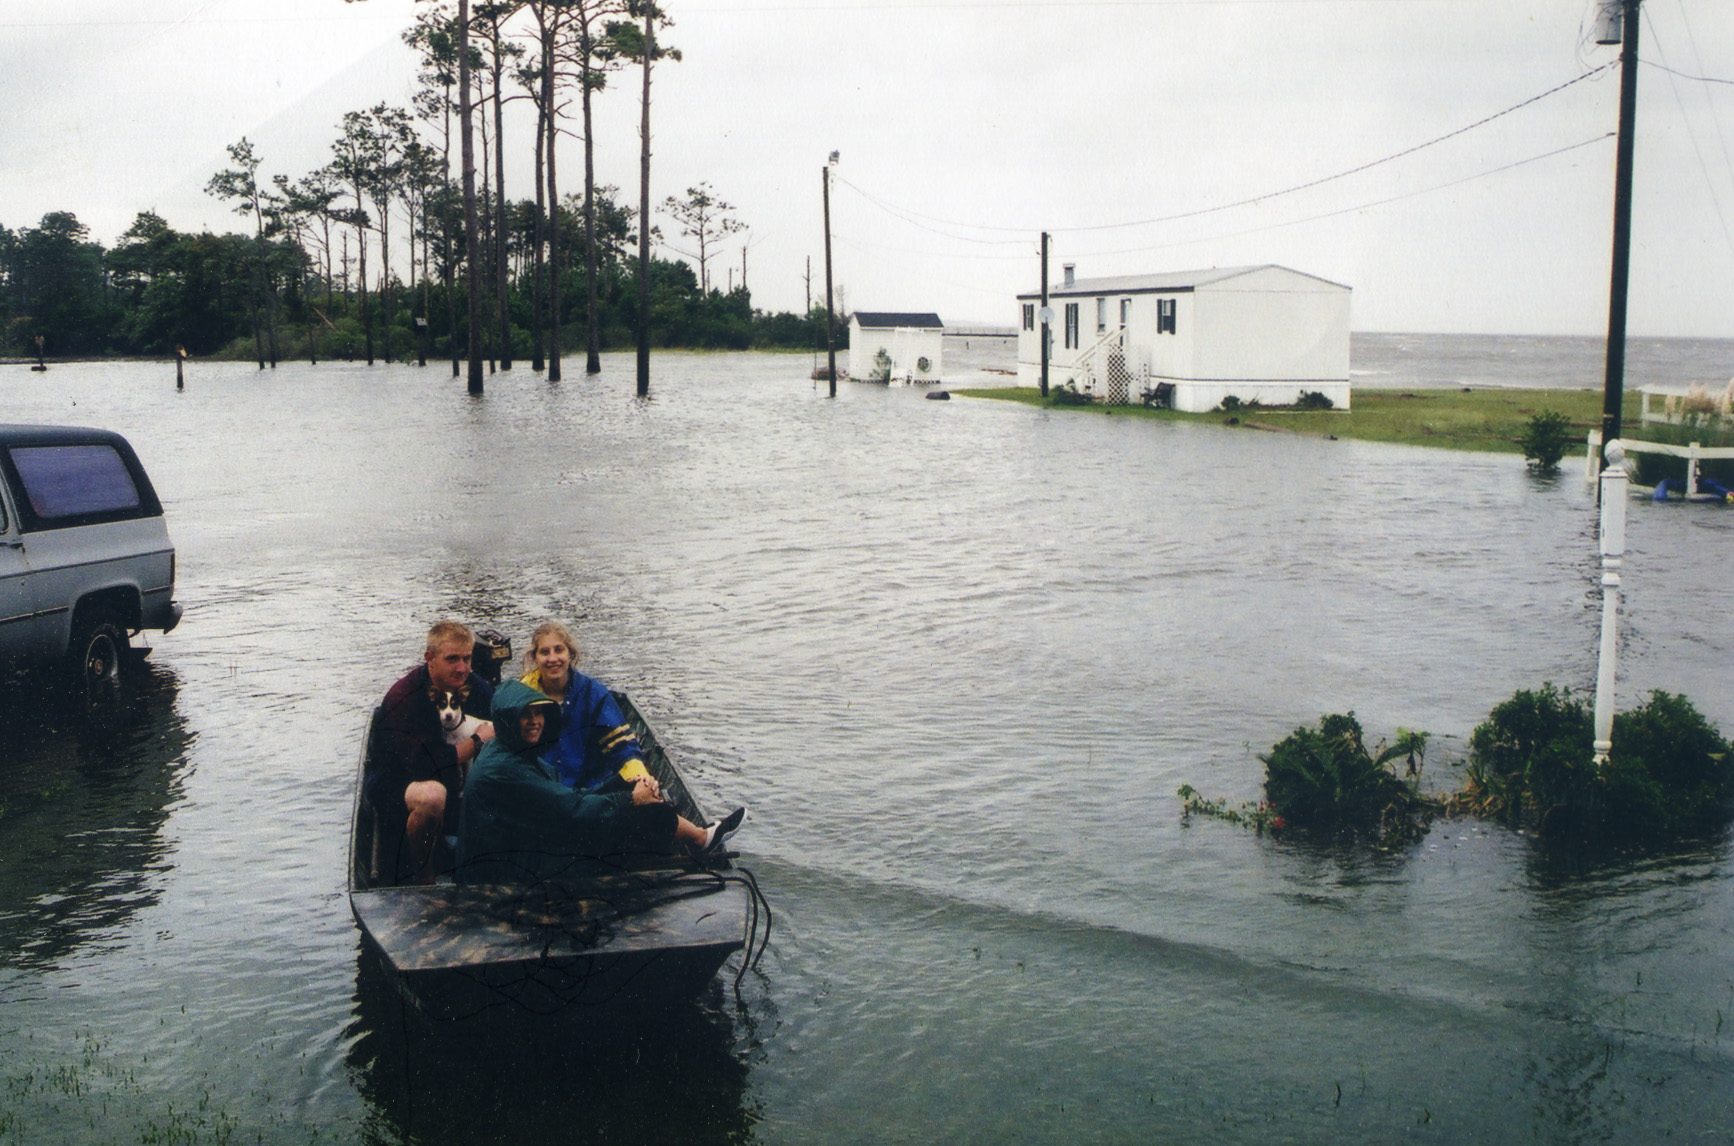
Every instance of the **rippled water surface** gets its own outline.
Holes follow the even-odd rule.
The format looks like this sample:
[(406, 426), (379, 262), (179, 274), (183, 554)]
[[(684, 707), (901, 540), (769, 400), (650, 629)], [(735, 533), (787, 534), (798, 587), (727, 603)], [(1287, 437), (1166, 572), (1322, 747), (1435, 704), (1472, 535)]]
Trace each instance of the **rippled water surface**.
[[(658, 355), (651, 400), (634, 400), (630, 357), (553, 386), (525, 369), (494, 376), (478, 402), (441, 367), (195, 365), (178, 395), (170, 366), (117, 364), (0, 370), (9, 420), (87, 423), (125, 431), (157, 482), (179, 552), (183, 626), (156, 640), (133, 723), (110, 738), (74, 729), (30, 686), (10, 686), (0, 833), (0, 1143), (684, 1141), (1723, 1142), (1734, 1128), (1734, 876), (1725, 838), (1665, 854), (1563, 855), (1503, 829), (1450, 820), (1397, 856), (1310, 846), (1180, 817), (1177, 786), (1242, 800), (1259, 795), (1261, 750), (1321, 713), (1353, 709), (1372, 735), (1430, 729), (1432, 782), (1449, 786), (1467, 733), (1517, 687), (1592, 683), (1599, 612), (1592, 495), (1577, 475), (1532, 479), (1517, 459), (1078, 415), (846, 383), (827, 401), (806, 357)], [(644, 1016), (532, 1023), (497, 1014), (439, 1027), (409, 1017), (362, 953), (342, 889), (352, 775), (367, 708), (415, 656), (427, 624), (449, 614), (523, 637), (549, 615), (576, 623), (591, 672), (629, 691), (681, 756), (690, 786), (706, 806), (751, 805), (740, 843), (777, 913), (761, 974)], [(1632, 502), (1622, 706), (1655, 688), (1686, 692), (1726, 731), (1734, 728), (1727, 587), (1734, 510)]]

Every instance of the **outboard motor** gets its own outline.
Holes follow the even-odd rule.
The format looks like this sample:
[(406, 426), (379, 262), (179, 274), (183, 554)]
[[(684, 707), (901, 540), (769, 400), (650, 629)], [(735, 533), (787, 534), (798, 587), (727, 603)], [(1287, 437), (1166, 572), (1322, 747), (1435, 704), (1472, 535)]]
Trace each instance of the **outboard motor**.
[(492, 686), (499, 687), (502, 674), (502, 668), (512, 657), (511, 641), (498, 631), (491, 629), (480, 629), (475, 632), (472, 669)]

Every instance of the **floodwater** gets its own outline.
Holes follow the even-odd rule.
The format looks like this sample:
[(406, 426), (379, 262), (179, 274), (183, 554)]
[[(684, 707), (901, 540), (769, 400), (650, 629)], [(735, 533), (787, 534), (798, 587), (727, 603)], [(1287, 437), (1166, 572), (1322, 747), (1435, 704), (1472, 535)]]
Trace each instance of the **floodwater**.
[[(1600, 612), (1592, 494), (1575, 471), (1538, 481), (1518, 459), (1061, 413), (845, 382), (829, 401), (808, 356), (658, 354), (650, 400), (634, 399), (631, 357), (607, 357), (601, 378), (497, 374), (477, 401), (441, 367), (194, 365), (180, 394), (170, 365), (118, 363), (0, 371), (10, 420), (88, 423), (127, 432), (155, 479), (179, 550), (183, 625), (155, 643), (132, 724), (111, 737), (76, 730), (31, 686), (9, 685), (0, 825), (0, 1143), (305, 1142), (1726, 1142), (1734, 1129), (1734, 869), (1726, 836), (1666, 852), (1584, 856), (1476, 821), (1443, 821), (1416, 847), (1386, 856), (1180, 817), (1179, 785), (1240, 801), (1260, 794), (1259, 754), (1298, 725), (1351, 708), (1375, 739), (1405, 726), (1433, 733), (1426, 775), (1446, 788), (1471, 729), (1516, 688), (1591, 684)], [(364, 956), (344, 898), (344, 857), (357, 744), (371, 704), (414, 658), (427, 624), (446, 615), (504, 629), (517, 643), (550, 615), (576, 624), (591, 672), (631, 692), (677, 754), (701, 804), (752, 808), (738, 841), (777, 914), (759, 972), (641, 1015), (427, 1024), (408, 1014)], [(1687, 693), (1725, 731), (1734, 730), (1727, 582), (1734, 510), (1632, 502), (1621, 706), (1658, 687)]]

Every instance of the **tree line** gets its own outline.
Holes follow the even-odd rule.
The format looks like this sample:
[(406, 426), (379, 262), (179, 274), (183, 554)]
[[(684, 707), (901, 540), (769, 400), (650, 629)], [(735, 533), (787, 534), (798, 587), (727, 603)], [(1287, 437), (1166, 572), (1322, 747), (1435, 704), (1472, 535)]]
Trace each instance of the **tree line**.
[[(205, 188), (246, 220), (246, 234), (180, 233), (154, 212), (141, 212), (112, 248), (105, 249), (70, 212), (50, 212), (34, 227), (0, 228), (0, 352), (16, 355), (185, 354), (255, 356), (262, 368), (288, 357), (450, 361), (455, 376), (467, 357), (474, 391), (484, 360), (506, 370), (522, 358), (558, 379), (565, 346), (580, 347), (592, 373), (603, 350), (638, 345), (643, 374), (650, 345), (708, 348), (824, 346), (826, 312), (768, 314), (753, 308), (744, 273), (721, 290), (714, 282), (721, 242), (745, 228), (727, 204), (704, 182), (660, 205), (679, 235), (666, 245), (692, 262), (652, 258), (648, 247), (663, 234), (650, 217), (647, 146), (643, 151), (639, 206), (623, 204), (617, 187), (596, 182), (592, 141), (593, 101), (628, 66), (640, 69), (647, 133), (651, 68), (680, 54), (658, 42), (668, 18), (645, 0), (423, 0), (404, 40), (419, 54), (418, 87), (410, 108), (382, 104), (342, 116), (326, 165), (300, 176), (264, 175), (265, 161), (245, 137), (228, 148), (228, 163)], [(509, 197), (505, 185), (506, 103), (525, 100), (534, 108), (534, 196)], [(574, 134), (582, 146), (582, 191), (562, 190), (559, 163)]]

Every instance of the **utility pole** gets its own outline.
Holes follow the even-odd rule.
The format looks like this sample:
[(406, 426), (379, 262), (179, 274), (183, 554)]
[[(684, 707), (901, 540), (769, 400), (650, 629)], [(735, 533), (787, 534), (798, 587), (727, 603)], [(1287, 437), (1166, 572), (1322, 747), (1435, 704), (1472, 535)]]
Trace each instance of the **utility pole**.
[(1049, 385), (1049, 368), (1052, 314), (1049, 302), (1049, 277), (1048, 270), (1049, 234), (1044, 231), (1041, 236), (1040, 270), (1041, 274), (1039, 319), (1040, 355), (1040, 394), (1044, 400), (1048, 397)]
[(827, 163), (822, 169), (825, 240), (827, 333), (829, 397), (834, 399), (836, 394), (835, 316), (833, 308), (833, 279), (829, 201), (829, 190), (832, 168), (838, 161), (838, 152), (833, 150)]
[(1605, 0), (1604, 17), (1612, 16), (1611, 8), (1621, 9), (1620, 27), (1603, 32), (1604, 37), (1621, 36), (1621, 40), (1605, 39), (1606, 43), (1621, 42), (1621, 78), (1617, 145), (1612, 266), (1602, 424), (1602, 451), (1605, 465), (1607, 445), (1621, 436), (1631, 229), (1631, 214), (1638, 59), (1639, 0)]

